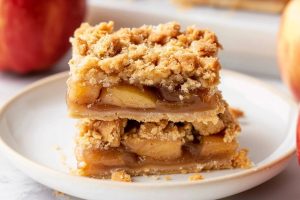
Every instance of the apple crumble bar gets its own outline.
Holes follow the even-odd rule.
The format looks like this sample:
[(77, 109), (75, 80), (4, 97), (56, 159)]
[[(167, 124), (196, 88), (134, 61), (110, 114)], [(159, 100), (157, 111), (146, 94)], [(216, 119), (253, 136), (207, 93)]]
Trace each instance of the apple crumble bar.
[[(111, 121), (106, 121), (85, 119), (80, 121), (79, 127), (80, 133), (77, 139), (77, 145), (76, 152), (78, 163), (89, 163), (79, 167), (84, 175), (96, 177), (109, 177), (111, 172), (121, 168), (131, 175), (156, 174), (159, 173), (180, 173), (185, 170), (192, 172), (198, 172), (206, 169), (231, 168), (233, 164), (238, 145), (235, 138), (225, 141), (226, 132), (236, 132), (239, 126), (235, 126), (236, 129), (232, 130), (232, 124), (228, 124), (224, 121), (220, 120), (216, 125), (210, 125), (198, 123), (198, 126), (194, 126), (193, 123), (172, 122), (163, 120), (157, 123), (153, 122), (139, 122), (134, 120), (122, 119)], [(217, 165), (211, 165), (213, 161)]]
[[(147, 100), (147, 105), (141, 105), (141, 107), (154, 107), (154, 97), (147, 91), (153, 88), (157, 88), (170, 98), (187, 98), (192, 95), (195, 91), (203, 90), (207, 93), (213, 93), (219, 81), (219, 73), (220, 65), (216, 55), (220, 46), (214, 33), (207, 30), (200, 30), (193, 27), (188, 27), (185, 32), (180, 32), (180, 25), (177, 23), (169, 23), (155, 27), (151, 26), (143, 26), (139, 28), (123, 28), (117, 31), (113, 32), (113, 22), (108, 22), (92, 27), (88, 24), (84, 24), (76, 31), (74, 36), (71, 40), (73, 47), (73, 56), (69, 63), (71, 75), (69, 81), (69, 101), (79, 104), (94, 104), (103, 88), (111, 88), (105, 92), (112, 92), (122, 90), (119, 85), (126, 84), (131, 86), (129, 90), (135, 92), (134, 90), (142, 92)], [(176, 90), (180, 95), (175, 96), (169, 93)]]
[(240, 150), (236, 137), (240, 132), (240, 127), (235, 117), (239, 112), (229, 108), (221, 93), (218, 89), (220, 65), (217, 55), (220, 45), (216, 36), (212, 31), (202, 30), (192, 26), (183, 31), (178, 23), (172, 22), (155, 26), (142, 26), (138, 28), (123, 28), (113, 31), (113, 21), (93, 26), (82, 24), (71, 40), (73, 47), (73, 55), (70, 61), (70, 76), (67, 82), (68, 86), (67, 102), (70, 115), (76, 118), (80, 118), (78, 126), (79, 132), (76, 142), (76, 157), (78, 161), (78, 168), (81, 175), (102, 178), (112, 177), (116, 179), (125, 178), (128, 182), (128, 176), (169, 174), (174, 173), (199, 172), (204, 170), (234, 168), (249, 165), (246, 151)]

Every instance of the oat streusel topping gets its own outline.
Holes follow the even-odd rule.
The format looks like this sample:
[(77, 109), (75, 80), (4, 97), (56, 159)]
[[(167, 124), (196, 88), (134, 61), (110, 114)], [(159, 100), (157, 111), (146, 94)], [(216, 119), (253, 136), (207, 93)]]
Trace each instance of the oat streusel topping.
[(172, 22), (155, 26), (150, 26), (144, 25), (138, 28), (122, 28), (114, 32), (114, 22), (102, 23), (95, 26), (91, 26), (86, 23), (82, 24), (76, 31), (74, 37), (70, 39), (73, 46), (73, 56), (69, 63), (71, 70), (71, 77), (72, 81), (77, 81), (92, 85), (102, 85), (106, 87), (117, 84), (121, 82), (127, 82), (131, 84), (154, 86), (164, 86), (170, 90), (180, 87), (180, 89), (186, 92), (199, 88), (214, 88), (219, 82), (219, 76), (220, 64), (216, 56), (220, 45), (215, 34), (211, 31), (198, 29), (194, 26), (188, 27), (183, 31), (178, 23)]
[(81, 138), (76, 141), (81, 143), (80, 144), (85, 146), (87, 148), (94, 148), (107, 149), (110, 147), (116, 147), (120, 146), (121, 138), (121, 134), (122, 136), (124, 132), (124, 128), (126, 125), (127, 121), (126, 119), (122, 119), (111, 121), (106, 121), (94, 120), (84, 119), (86, 120), (82, 120), (78, 125), (80, 130), (79, 137)]
[(192, 127), (191, 123), (182, 123), (182, 125), (176, 125), (175, 123), (166, 121), (167, 120), (163, 120), (159, 123), (153, 123), (149, 122), (141, 124), (136, 134), (140, 137), (144, 139), (149, 139), (149, 140), (153, 139), (169, 141), (173, 141), (182, 140), (183, 142), (188, 141), (192, 141), (193, 139), (192, 131)]
[(129, 136), (138, 137), (144, 139), (154, 139), (164, 141), (180, 141), (184, 142), (193, 140), (192, 129), (191, 123), (184, 123), (181, 125), (176, 124), (172, 122), (168, 122), (164, 120), (159, 123), (150, 123), (152, 122), (138, 124), (138, 126), (133, 128), (124, 134), (128, 120), (122, 119), (112, 121), (108, 121), (94, 120), (84, 119), (79, 124), (80, 133), (77, 142), (84, 146), (84, 148), (107, 149), (111, 147), (119, 147), (122, 140)]

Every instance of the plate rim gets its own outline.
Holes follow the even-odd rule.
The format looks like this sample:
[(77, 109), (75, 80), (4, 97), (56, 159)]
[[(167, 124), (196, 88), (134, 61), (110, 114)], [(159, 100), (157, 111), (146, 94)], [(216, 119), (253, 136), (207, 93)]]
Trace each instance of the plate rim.
[[(290, 158), (296, 151), (296, 143), (293, 143), (289, 149), (276, 159), (256, 167), (257, 166), (235, 173), (212, 178), (202, 180), (197, 182), (190, 181), (162, 182), (133, 182), (130, 184), (121, 182), (85, 177), (74, 175), (59, 171), (38, 163), (19, 153), (9, 146), (3, 139), (2, 135), (0, 133), (0, 150), (7, 159), (14, 164), (14, 166), (28, 176), (33, 177), (27, 173), (20, 167), (16, 166), (16, 162), (20, 162), (26, 165), (44, 172), (44, 173), (51, 174), (55, 177), (61, 177), (65, 179), (70, 179), (91, 183), (100, 184), (102, 183), (116, 186), (129, 187), (169, 187), (193, 185), (199, 185), (212, 183), (234, 179), (252, 175), (273, 167), (285, 160)], [(288, 128), (288, 133), (287, 135), (278, 146), (270, 155), (276, 151), (285, 141), (291, 133), (296, 123), (297, 115), (297, 103), (281, 92), (270, 85), (253, 77), (240, 73), (229, 70), (222, 69), (222, 74), (226, 74), (237, 77), (244, 80), (253, 82), (257, 85), (261, 85), (268, 90), (288, 103), (291, 107), (295, 107), (294, 113), (291, 113), (291, 122)], [(7, 101), (0, 108), (0, 119), (2, 119), (5, 113), (14, 102), (23, 96), (37, 88), (49, 83), (62, 79), (66, 79), (69, 74), (69, 71), (65, 71), (41, 79), (30, 84)]]

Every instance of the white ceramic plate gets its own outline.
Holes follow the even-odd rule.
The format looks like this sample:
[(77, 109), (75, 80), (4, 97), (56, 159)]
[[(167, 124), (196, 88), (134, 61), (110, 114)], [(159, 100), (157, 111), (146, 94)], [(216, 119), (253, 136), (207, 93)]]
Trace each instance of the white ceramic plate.
[(30, 86), (7, 103), (0, 111), (0, 148), (11, 162), (30, 177), (43, 184), (60, 191), (71, 195), (87, 199), (121, 199), (125, 200), (170, 199), (176, 200), (183, 199), (213, 199), (225, 197), (251, 188), (271, 178), (280, 172), (287, 164), (292, 154), (295, 150), (295, 141), (294, 137), (296, 129), (297, 107), (288, 97), (256, 80), (244, 75), (228, 71), (223, 71), (221, 89), (225, 97), (231, 105), (243, 109), (247, 116), (241, 121), (243, 130), (239, 139), (242, 146), (250, 149), (250, 156), (255, 165), (253, 168), (244, 170), (239, 169), (210, 172), (203, 173), (204, 180), (196, 182), (187, 181), (190, 175), (172, 175), (172, 181), (166, 181), (163, 177), (159, 180), (149, 177), (137, 177), (134, 183), (125, 183), (74, 176), (68, 173), (70, 167), (75, 167), (75, 162), (73, 154), (75, 130), (75, 120), (68, 118), (65, 100), (67, 73), (58, 74), (37, 82)]

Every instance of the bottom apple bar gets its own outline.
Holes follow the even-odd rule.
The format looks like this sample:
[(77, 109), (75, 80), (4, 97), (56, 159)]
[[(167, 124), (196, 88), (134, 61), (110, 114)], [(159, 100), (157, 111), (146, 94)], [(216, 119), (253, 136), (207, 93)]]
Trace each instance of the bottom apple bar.
[(143, 123), (132, 120), (119, 119), (112, 121), (86, 120), (82, 120), (79, 126), (81, 132), (77, 138), (76, 156), (78, 161), (78, 171), (80, 175), (101, 178), (110, 178), (113, 173), (121, 170), (132, 176), (145, 175), (152, 175), (199, 172), (205, 170), (237, 168), (245, 168), (250, 167), (251, 163), (247, 156), (247, 150), (240, 149), (236, 139), (229, 141), (224, 140), (225, 129), (213, 134), (207, 135), (200, 135), (190, 123), (176, 123), (165, 121), (158, 123)]

